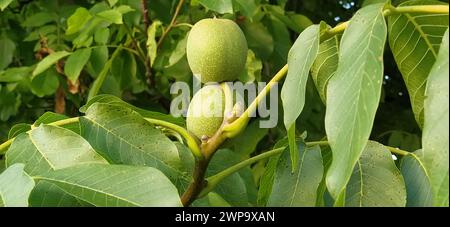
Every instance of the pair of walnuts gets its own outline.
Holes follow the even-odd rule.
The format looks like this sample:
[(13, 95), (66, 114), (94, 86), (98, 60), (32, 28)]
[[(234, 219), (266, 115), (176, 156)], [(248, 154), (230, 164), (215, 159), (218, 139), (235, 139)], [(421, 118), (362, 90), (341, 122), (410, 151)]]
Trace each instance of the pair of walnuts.
[[(193, 27), (188, 37), (187, 46), (187, 57), (189, 65), (194, 75), (206, 85), (195, 94), (190, 103), (187, 115), (187, 129), (196, 136), (201, 139), (209, 138), (213, 136), (221, 126), (226, 118), (235, 113), (230, 113), (234, 110), (243, 108), (243, 103), (236, 101), (240, 95), (238, 94), (227, 95), (226, 89), (227, 83), (217, 84), (225, 81), (231, 82), (236, 80), (245, 67), (248, 49), (246, 38), (240, 28), (234, 21), (227, 19), (215, 19), (204, 19), (196, 23)], [(207, 85), (212, 82), (216, 82), (216, 84)]]

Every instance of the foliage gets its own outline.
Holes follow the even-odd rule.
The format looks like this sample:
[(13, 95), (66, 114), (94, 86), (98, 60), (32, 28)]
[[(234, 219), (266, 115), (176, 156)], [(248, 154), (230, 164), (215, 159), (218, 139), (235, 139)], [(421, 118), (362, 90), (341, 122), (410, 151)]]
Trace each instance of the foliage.
[[(449, 159), (448, 112), (448, 2), (433, 0), (388, 1), (380, 0), (350, 1), (242, 0), (108, 0), (38, 1), (0, 0), (0, 206), (323, 206), (448, 206)], [(177, 94), (170, 93), (171, 86), (177, 82), (193, 83), (193, 76), (187, 60), (186, 48), (191, 27), (200, 20), (214, 17), (230, 19), (237, 23), (245, 36), (249, 48), (245, 70), (239, 73), (239, 80), (247, 83), (270, 82), (258, 98), (249, 102), (243, 115), (223, 123), (215, 134), (203, 142), (185, 129), (185, 119), (169, 115), (171, 102)], [(258, 127), (261, 119), (250, 119), (247, 114), (255, 110), (276, 81), (281, 87), (278, 125), (270, 129)]]

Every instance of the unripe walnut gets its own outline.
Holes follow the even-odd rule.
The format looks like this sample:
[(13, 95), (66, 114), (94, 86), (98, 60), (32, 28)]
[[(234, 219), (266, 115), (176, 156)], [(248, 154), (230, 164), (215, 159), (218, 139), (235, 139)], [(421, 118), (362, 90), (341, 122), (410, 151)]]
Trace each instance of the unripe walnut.
[(241, 101), (236, 100), (243, 100), (241, 95), (234, 93), (234, 95), (225, 95), (228, 94), (224, 89), (229, 89), (225, 83), (221, 85), (209, 85), (202, 88), (195, 94), (190, 103), (187, 114), (186, 124), (188, 131), (189, 131), (196, 136), (201, 139), (205, 137), (211, 138), (219, 129), (226, 119), (239, 117), (237, 116), (233, 116), (233, 112), (236, 115), (240, 115), (244, 106)]
[(187, 57), (191, 70), (195, 76), (201, 76), (201, 83), (214, 82), (233, 81), (237, 79), (240, 74), (244, 69), (246, 63), (248, 48), (246, 39), (243, 33), (239, 27), (234, 21), (227, 19), (215, 19), (203, 19), (195, 24), (189, 34), (187, 44)]

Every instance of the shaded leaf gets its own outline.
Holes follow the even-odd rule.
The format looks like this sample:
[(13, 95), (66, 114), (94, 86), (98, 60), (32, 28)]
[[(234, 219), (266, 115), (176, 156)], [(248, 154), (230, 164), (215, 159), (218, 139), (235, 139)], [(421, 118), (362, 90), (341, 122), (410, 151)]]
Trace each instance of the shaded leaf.
[[(317, 146), (309, 148), (302, 142), (298, 143), (299, 158), (298, 165), (296, 168), (291, 168), (290, 155), (287, 148), (279, 159), (276, 169), (271, 193), (267, 204), (268, 206), (299, 207), (297, 206), (310, 207), (315, 206), (316, 202), (317, 192), (318, 187), (322, 179), (323, 173), (323, 167), (320, 147)], [(290, 170), (295, 169), (294, 173)]]
[(407, 192), (407, 207), (429, 207), (433, 205), (432, 191), (429, 177), (426, 170), (423, 161), (420, 159), (423, 155), (421, 150), (419, 150), (406, 156), (401, 159), (401, 164), (400, 169), (404, 179)]
[(14, 42), (12, 40), (5, 36), (1, 36), (0, 39), (0, 56), (2, 56), (0, 59), (0, 70), (2, 70), (8, 66), (12, 61), (13, 60), (14, 52), (16, 48), (16, 46)]
[(311, 75), (321, 99), (322, 99), (323, 103), (326, 103), (326, 93), (328, 82), (335, 73), (338, 67), (339, 55), (338, 53), (339, 49), (339, 37), (340, 36), (336, 35), (322, 42), (319, 47), (319, 52), (315, 61), (311, 69)]
[[(399, 14), (388, 16), (389, 34), (389, 44), (398, 67), (402, 75), (408, 90), (415, 118), (419, 126), (423, 127), (423, 115), (426, 81), (432, 67), (438, 55), (439, 46), (445, 31), (448, 27), (449, 14), (415, 13)], [(419, 0), (417, 1), (408, 1), (399, 5), (402, 6), (446, 4), (438, 1)]]

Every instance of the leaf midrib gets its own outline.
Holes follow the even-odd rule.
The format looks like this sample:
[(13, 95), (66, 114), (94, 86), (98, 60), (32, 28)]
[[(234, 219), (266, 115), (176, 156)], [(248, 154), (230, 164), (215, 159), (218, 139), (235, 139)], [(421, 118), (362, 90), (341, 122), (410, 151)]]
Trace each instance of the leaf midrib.
[[(43, 176), (35, 176), (37, 177), (32, 177), (36, 180), (46, 180), (51, 182), (67, 184), (67, 185), (74, 186), (85, 189), (90, 190), (97, 193), (104, 194), (107, 196), (121, 200), (136, 206), (142, 206), (139, 204), (124, 198), (120, 196), (116, 196), (107, 192), (92, 188), (88, 186), (84, 186), (73, 182), (69, 182), (65, 180), (61, 180), (47, 177)], [(81, 200), (91, 204), (96, 205), (94, 203), (87, 201), (83, 198), (68, 191), (60, 187), (58, 188), (60, 188), (67, 193)]]

